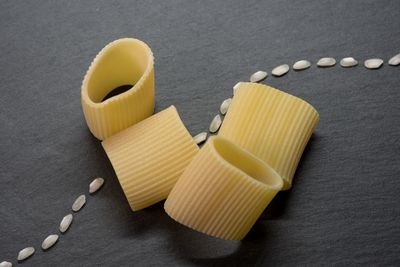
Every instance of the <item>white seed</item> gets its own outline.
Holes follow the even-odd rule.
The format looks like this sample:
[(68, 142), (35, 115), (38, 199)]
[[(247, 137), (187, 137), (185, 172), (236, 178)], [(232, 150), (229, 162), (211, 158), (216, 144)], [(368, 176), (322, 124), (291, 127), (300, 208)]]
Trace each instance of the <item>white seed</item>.
[(75, 201), (72, 206), (72, 210), (75, 212), (77, 212), (85, 205), (86, 201), (86, 196), (84, 195), (80, 195)]
[(66, 232), (69, 228), (71, 224), (73, 219), (73, 215), (71, 214), (67, 214), (69, 215), (64, 216), (61, 222), (60, 223), (59, 229), (62, 233)]
[(317, 63), (317, 66), (320, 67), (331, 67), (335, 65), (336, 64), (336, 60), (334, 58), (330, 57), (325, 57), (320, 59), (319, 59)]
[(45, 250), (49, 249), (51, 247), (58, 241), (59, 237), (57, 234), (52, 234), (54, 235), (49, 235), (42, 243), (42, 249)]
[(376, 58), (371, 59), (365, 60), (364, 65), (366, 68), (371, 69), (377, 69), (381, 67), (383, 65), (384, 61), (382, 59)]
[(341, 66), (346, 68), (353, 67), (357, 65), (358, 65), (358, 61), (356, 60), (352, 57), (346, 57), (342, 59), (341, 58), (340, 64)]
[(34, 254), (35, 253), (35, 249), (32, 247), (28, 247), (23, 249), (18, 253), (17, 261), (22, 261), (28, 258)]
[(267, 72), (263, 71), (258, 71), (254, 73), (250, 76), (250, 82), (254, 82), (252, 83), (258, 82), (263, 80), (268, 76)]
[(0, 267), (12, 267), (12, 263), (7, 261), (4, 261), (0, 263)]
[(309, 61), (305, 60), (302, 60), (295, 62), (293, 66), (293, 69), (297, 71), (302, 70), (304, 70), (310, 67), (311, 65), (311, 63)]
[(194, 142), (198, 145), (204, 142), (207, 138), (207, 134), (206, 132), (202, 132), (193, 137)]
[(212, 133), (213, 133), (217, 132), (220, 127), (222, 123), (222, 120), (220, 115), (219, 114), (215, 116), (212, 121), (209, 127), (209, 131)]
[(233, 94), (234, 96), (236, 92), (239, 88), (241, 84), (241, 82), (237, 82), (239, 83), (235, 84), (235, 86), (233, 86)]
[(290, 68), (289, 65), (285, 64), (282, 64), (282, 65), (275, 67), (272, 71), (272, 75), (277, 76), (275, 77), (280, 77), (284, 75), (288, 72)]
[(388, 64), (392, 66), (396, 66), (400, 65), (400, 53), (396, 55), (389, 59)]
[(232, 101), (232, 98), (229, 98), (225, 100), (221, 103), (220, 110), (221, 114), (225, 115), (228, 110), (230, 105)]
[(90, 183), (89, 188), (89, 193), (92, 194), (96, 192), (102, 187), (104, 183), (104, 179), (99, 177), (95, 179)]

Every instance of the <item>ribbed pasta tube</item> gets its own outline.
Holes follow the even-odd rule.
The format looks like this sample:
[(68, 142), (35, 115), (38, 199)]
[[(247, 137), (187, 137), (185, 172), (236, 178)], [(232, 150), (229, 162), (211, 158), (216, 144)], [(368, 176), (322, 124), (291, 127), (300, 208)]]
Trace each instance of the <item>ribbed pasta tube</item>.
[(177, 180), (199, 149), (189, 133), (183, 124), (174, 106), (172, 106), (104, 140), (102, 144), (112, 164), (127, 199), (133, 212), (147, 207), (166, 198)]
[[(125, 38), (110, 43), (100, 51), (91, 64), (86, 74), (82, 83), (81, 94), (81, 102), (84, 114), (88, 127), (95, 137), (102, 140), (148, 117), (154, 112), (154, 61), (151, 49), (143, 42), (137, 39)], [(125, 92), (103, 101), (104, 97), (111, 91), (116, 88), (124, 85), (133, 85), (132, 88)]]
[(246, 235), (262, 212), (281, 188), (283, 184), (281, 177), (267, 164), (250, 153), (224, 138), (216, 136), (211, 137), (187, 167), (171, 192), (164, 205), (166, 212), (175, 220), (193, 229), (219, 238), (231, 240), (240, 240)]
[(253, 83), (240, 83), (240, 86), (235, 95), (219, 132), (219, 136), (225, 137), (241, 147), (249, 151), (264, 161), (276, 170), (281, 176), (284, 181), (284, 190), (291, 188), (293, 176), (305, 147), (314, 129), (319, 121), (319, 115), (315, 108), (302, 99), (265, 85)]

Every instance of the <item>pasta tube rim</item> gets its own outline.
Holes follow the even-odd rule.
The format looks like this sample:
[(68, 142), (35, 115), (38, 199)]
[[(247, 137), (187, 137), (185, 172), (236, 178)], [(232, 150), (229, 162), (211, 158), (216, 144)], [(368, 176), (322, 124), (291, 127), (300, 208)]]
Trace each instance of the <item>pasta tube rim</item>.
[[(150, 74), (154, 67), (154, 56), (149, 46), (144, 42), (138, 39), (130, 38), (122, 38), (111, 42), (101, 49), (99, 53), (95, 57), (91, 63), (84, 77), (82, 84), (82, 88), (81, 93), (82, 99), (86, 104), (96, 108), (100, 108), (106, 106), (110, 103), (118, 101), (134, 94), (134, 92), (140, 90), (143, 84)], [(94, 101), (93, 100), (88, 91), (88, 86), (89, 80), (92, 76), (95, 70), (94, 66), (96, 66), (101, 61), (103, 57), (110, 53), (112, 49), (118, 49), (118, 45), (126, 42), (131, 42), (139, 45), (143, 48), (146, 53), (147, 61), (147, 66), (145, 70), (137, 82), (129, 89), (123, 93), (119, 94), (100, 102)], [(111, 91), (116, 88), (110, 88), (110, 92)]]

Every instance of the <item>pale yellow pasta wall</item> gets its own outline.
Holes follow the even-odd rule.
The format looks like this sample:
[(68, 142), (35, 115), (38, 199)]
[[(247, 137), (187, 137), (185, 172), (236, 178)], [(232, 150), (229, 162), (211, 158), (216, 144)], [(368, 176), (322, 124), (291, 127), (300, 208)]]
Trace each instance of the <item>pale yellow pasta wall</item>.
[(132, 210), (136, 211), (145, 208), (166, 198), (175, 184), (177, 180), (199, 149), (182, 122), (175, 107), (172, 106), (108, 138), (102, 142), (104, 148), (113, 166), (117, 176)]
[(264, 161), (276, 170), (282, 177), (284, 181), (284, 189), (291, 188), (293, 176), (305, 147), (312, 134), (314, 129), (319, 121), (319, 115), (315, 108), (305, 101), (301, 99), (271, 87), (265, 85), (254, 83), (240, 83), (239, 89), (236, 92), (219, 132), (219, 136), (225, 137), (241, 147), (249, 151)]
[(231, 240), (241, 240), (249, 231), (265, 208), (282, 187), (283, 182), (280, 176), (269, 166), (252, 154), (237, 146), (228, 140), (221, 137), (211, 137), (185, 170), (167, 199), (164, 206), (167, 213), (175, 220), (193, 229), (219, 238)]

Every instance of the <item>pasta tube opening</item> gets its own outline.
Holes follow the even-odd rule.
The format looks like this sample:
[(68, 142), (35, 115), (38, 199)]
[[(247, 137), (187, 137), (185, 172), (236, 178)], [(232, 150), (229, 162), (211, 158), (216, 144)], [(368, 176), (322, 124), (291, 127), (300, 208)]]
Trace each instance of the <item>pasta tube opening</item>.
[(243, 172), (247, 176), (243, 176), (250, 179), (254, 179), (264, 184), (273, 188), (282, 187), (282, 180), (280, 176), (274, 171), (270, 168), (266, 167), (265, 163), (264, 163), (256, 158), (251, 154), (241, 149), (237, 146), (227, 140), (223, 138), (211, 138), (209, 142), (213, 142), (213, 146), (216, 152), (221, 158), (227, 162), (227, 164)]

